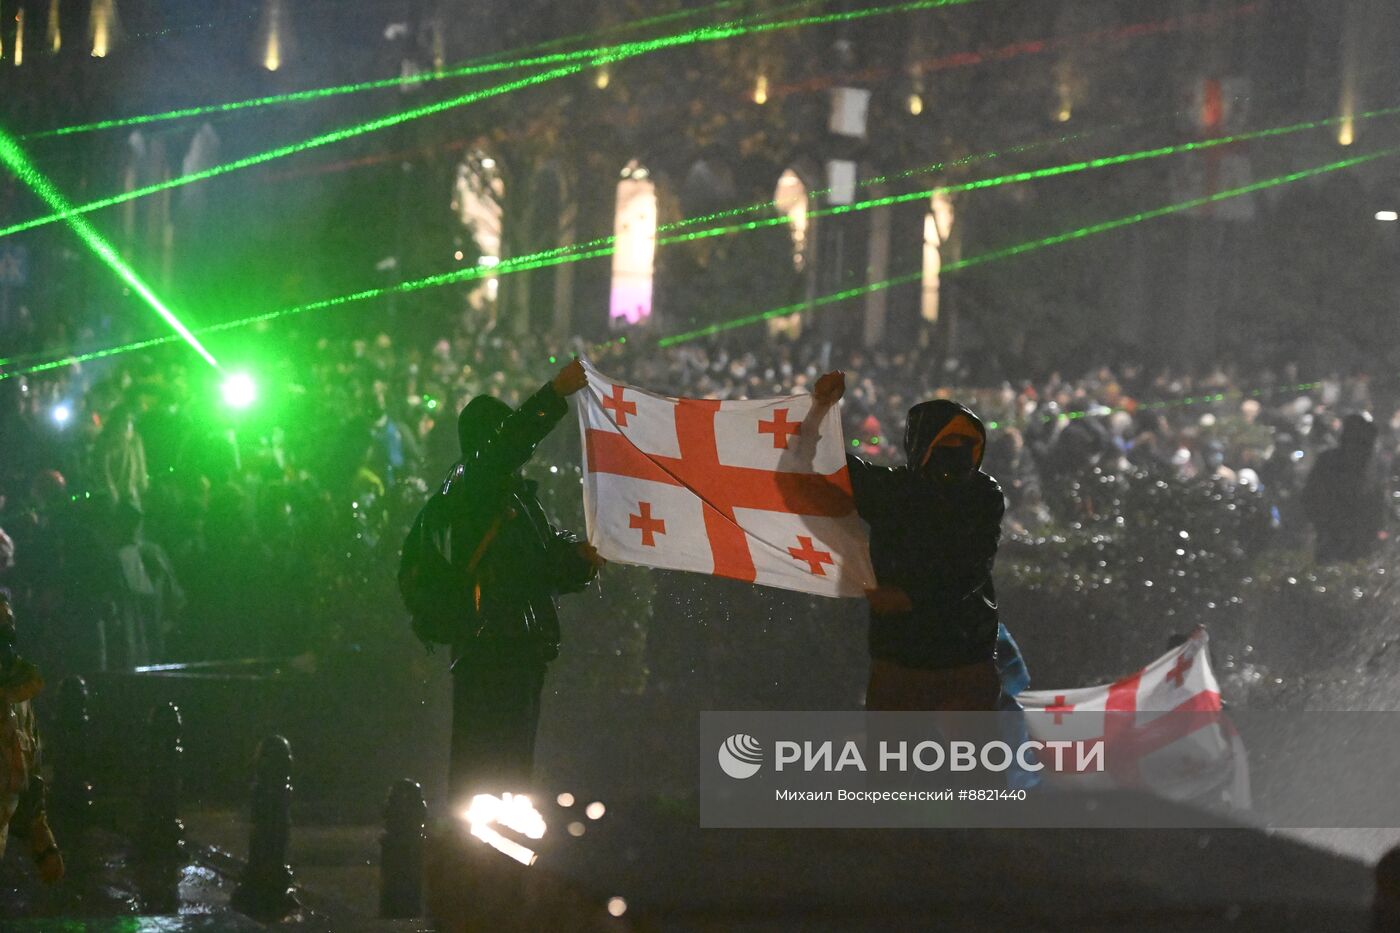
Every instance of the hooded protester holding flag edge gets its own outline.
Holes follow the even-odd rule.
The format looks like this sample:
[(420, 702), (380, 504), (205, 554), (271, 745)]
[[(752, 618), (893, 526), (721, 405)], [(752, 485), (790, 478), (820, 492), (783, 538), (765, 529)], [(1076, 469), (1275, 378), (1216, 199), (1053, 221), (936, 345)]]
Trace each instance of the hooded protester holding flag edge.
[(545, 668), (558, 654), (559, 629), (554, 597), (583, 590), (604, 562), (593, 547), (551, 524), (537, 498), (534, 484), (518, 474), (543, 439), (569, 410), (565, 399), (586, 385), (583, 366), (575, 359), (515, 410), (489, 394), (476, 397), (459, 414), (458, 431), (462, 457), (424, 511), (434, 513), (438, 539), (459, 544), (448, 548), (449, 561), (476, 604), (471, 625), (464, 620), (452, 636), (453, 719), (448, 788), (457, 800), (482, 792), (520, 791), (530, 780)]
[[(995, 592), (991, 576), (1005, 503), (997, 481), (979, 469), (986, 444), (986, 428), (972, 411), (950, 400), (931, 400), (910, 409), (905, 437), (906, 467), (878, 467), (848, 453), (847, 459), (857, 510), (870, 527), (871, 555), (879, 585), (869, 591), (871, 668), (866, 704), (869, 710), (992, 711), (1002, 698), (997, 666), (999, 624)], [(844, 395), (844, 373), (831, 372), (816, 382), (814, 395), (819, 406), (833, 405)]]

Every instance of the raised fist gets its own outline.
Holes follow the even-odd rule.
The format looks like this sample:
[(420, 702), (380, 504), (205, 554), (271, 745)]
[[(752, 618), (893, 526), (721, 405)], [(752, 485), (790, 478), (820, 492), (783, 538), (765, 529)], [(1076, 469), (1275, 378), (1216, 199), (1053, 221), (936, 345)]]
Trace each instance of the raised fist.
[(818, 405), (823, 406), (833, 405), (841, 399), (845, 390), (844, 372), (834, 371), (821, 376), (816, 382), (813, 393), (815, 399)]
[(561, 369), (552, 382), (553, 390), (561, 396), (569, 396), (584, 388), (587, 384), (587, 376), (582, 364), (577, 358)]

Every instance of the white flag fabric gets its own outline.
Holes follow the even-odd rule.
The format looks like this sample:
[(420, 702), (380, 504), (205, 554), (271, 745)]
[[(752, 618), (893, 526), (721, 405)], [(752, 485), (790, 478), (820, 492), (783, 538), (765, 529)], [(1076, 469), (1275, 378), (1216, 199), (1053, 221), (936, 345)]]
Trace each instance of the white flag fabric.
[(588, 539), (607, 560), (652, 567), (692, 571), (826, 596), (859, 597), (876, 584), (865, 529), (855, 510), (837, 406), (819, 409), (809, 394), (774, 399), (727, 401), (665, 397), (610, 379), (585, 362), (589, 386), (577, 396), (584, 455), (584, 497)]
[(1209, 662), (1208, 637), (1204, 627), (1197, 627), (1188, 639), (1141, 670), (1110, 684), (1071, 690), (1025, 691), (1015, 697), (1025, 710), (1025, 722), (1031, 737), (1041, 742), (1062, 741), (1081, 743), (1105, 739), (1109, 767), (1105, 772), (1076, 771), (1077, 752), (1064, 753), (1064, 768), (1057, 772), (1042, 752), (1043, 775), (1055, 782), (1080, 788), (1140, 787), (1178, 801), (1222, 801), (1240, 809), (1250, 806), (1247, 758), (1237, 732), (1223, 713), (1219, 686)]

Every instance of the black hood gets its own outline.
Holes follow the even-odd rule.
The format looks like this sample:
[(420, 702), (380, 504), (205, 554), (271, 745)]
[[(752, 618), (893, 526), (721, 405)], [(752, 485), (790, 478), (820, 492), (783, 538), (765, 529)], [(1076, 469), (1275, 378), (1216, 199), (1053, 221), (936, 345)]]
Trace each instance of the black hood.
[(1339, 443), (1341, 447), (1369, 452), (1374, 448), (1378, 435), (1378, 430), (1369, 412), (1360, 412), (1347, 415), (1343, 420)]
[(973, 468), (978, 469), (982, 465), (986, 444), (986, 428), (978, 416), (965, 406), (951, 400), (937, 399), (918, 404), (909, 410), (904, 441), (904, 447), (909, 467), (917, 472), (925, 460), (931, 446), (945, 428), (958, 416), (965, 417), (980, 437), (980, 443), (976, 444), (973, 457)]
[(497, 433), (511, 412), (511, 407), (493, 396), (480, 395), (470, 401), (463, 409), (458, 418), (458, 437), (463, 460), (474, 460), (488, 439)]

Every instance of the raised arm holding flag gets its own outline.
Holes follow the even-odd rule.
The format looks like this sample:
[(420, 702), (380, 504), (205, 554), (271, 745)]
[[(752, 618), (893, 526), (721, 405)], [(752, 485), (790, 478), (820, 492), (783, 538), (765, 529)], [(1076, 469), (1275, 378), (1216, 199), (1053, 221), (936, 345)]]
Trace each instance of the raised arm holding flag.
[(535, 485), (518, 474), (538, 445), (568, 411), (567, 399), (587, 383), (581, 363), (573, 361), (515, 410), (489, 394), (476, 397), (459, 414), (458, 431), (462, 457), (421, 513), (405, 544), (398, 580), (421, 638), (452, 645), (453, 722), (449, 788), (459, 802), (477, 793), (521, 792), (530, 782), (545, 668), (558, 653), (559, 629), (554, 597), (584, 589), (604, 561), (593, 547), (552, 526), (537, 498)]
[(579, 408), (584, 456), (584, 502), (590, 541), (606, 559), (651, 567), (692, 571), (832, 597), (859, 597), (874, 585), (865, 533), (855, 509), (838, 414), (806, 393), (778, 399), (728, 401), (664, 397), (608, 378), (585, 364), (589, 383)]
[[(990, 711), (997, 708), (1001, 690), (996, 663), (999, 626), (996, 598), (991, 573), (999, 540), (1004, 501), (998, 482), (979, 470), (986, 442), (986, 428), (972, 411), (948, 399), (923, 402), (910, 410), (905, 437), (906, 467), (878, 467), (848, 453), (846, 458), (857, 510), (870, 526), (871, 556), (880, 585), (866, 593), (871, 607), (869, 640), (872, 661), (866, 707), (872, 710)], [(834, 371), (818, 379), (814, 395), (818, 407), (834, 407), (844, 393), (844, 374)]]

